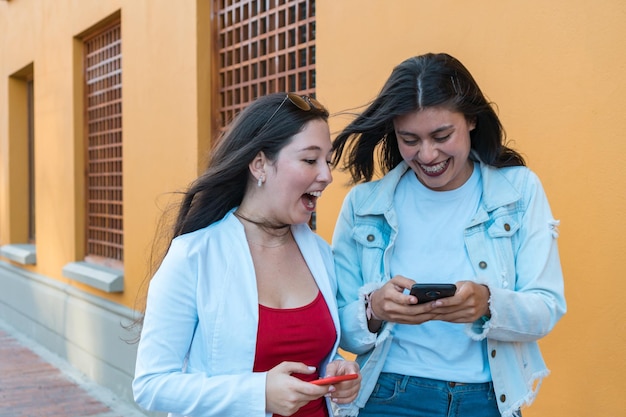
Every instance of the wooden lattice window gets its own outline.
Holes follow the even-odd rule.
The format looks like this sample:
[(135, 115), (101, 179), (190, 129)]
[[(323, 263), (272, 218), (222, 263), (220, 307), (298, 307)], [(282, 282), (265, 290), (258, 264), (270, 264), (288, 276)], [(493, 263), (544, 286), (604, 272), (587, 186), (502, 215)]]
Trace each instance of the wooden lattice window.
[(220, 117), (221, 127), (225, 125), (242, 109), (251, 101), (259, 96), (280, 91), (289, 91), (314, 96), (315, 88), (315, 43), (316, 29), (314, 0), (214, 0), (214, 12), (216, 16), (217, 28), (219, 73)]
[(84, 39), (85, 97), (86, 159), (87, 176), (86, 181), (86, 216), (86, 260), (104, 264), (121, 268), (123, 260), (122, 140), (122, 113), (121, 26), (119, 21)]

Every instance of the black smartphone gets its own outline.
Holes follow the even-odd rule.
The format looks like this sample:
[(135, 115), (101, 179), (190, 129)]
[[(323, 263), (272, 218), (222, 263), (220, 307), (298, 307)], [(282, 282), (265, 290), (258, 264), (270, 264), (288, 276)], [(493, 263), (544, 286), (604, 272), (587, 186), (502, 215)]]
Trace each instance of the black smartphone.
[(418, 283), (413, 285), (411, 289), (410, 294), (416, 296), (418, 300), (418, 304), (422, 304), (442, 298), (449, 297), (454, 295), (456, 291), (456, 286), (453, 284), (422, 284)]

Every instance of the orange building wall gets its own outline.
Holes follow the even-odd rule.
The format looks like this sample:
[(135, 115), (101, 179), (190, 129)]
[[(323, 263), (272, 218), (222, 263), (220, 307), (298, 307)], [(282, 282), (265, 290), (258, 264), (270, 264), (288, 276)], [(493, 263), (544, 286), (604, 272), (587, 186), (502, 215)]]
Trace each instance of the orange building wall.
[[(174, 192), (185, 186), (196, 175), (209, 147), (208, 88), (210, 77), (208, 58), (210, 51), (210, 3), (206, 1), (186, 1), (182, 2), (121, 0), (92, 2), (15, 0), (0, 2), (1, 47), (0, 74), (7, 76), (30, 64), (34, 64), (35, 140), (35, 179), (37, 240), (37, 265), (24, 268), (129, 307), (134, 307), (138, 289), (146, 274), (151, 244), (158, 218)], [(107, 294), (61, 276), (62, 267), (70, 262), (82, 260), (84, 255), (83, 163), (81, 35), (117, 12), (121, 15), (122, 31), (123, 134), (125, 287), (123, 293)], [(26, 214), (19, 210), (9, 192), (25, 192), (24, 188), (16, 190), (3, 181), (0, 185), (0, 243), (25, 243), (25, 231), (17, 235), (10, 219)], [(0, 130), (2, 180), (17, 179), (14, 159), (9, 158), (15, 147), (9, 140), (8, 130)], [(4, 99), (0, 108), (0, 126), (7, 126), (7, 110)], [(1, 87), (0, 97), (7, 97), (6, 89)], [(22, 109), (12, 102), (14, 113)]]
[[(626, 290), (622, 261), (626, 252), (626, 172), (624, 166), (626, 151), (624, 135), (626, 100), (626, 3), (618, 1), (589, 2), (584, 0), (519, 2), (492, 0), (479, 2), (394, 0), (390, 1), (317, 1), (318, 31), (317, 66), (318, 98), (336, 112), (364, 104), (376, 95), (394, 66), (410, 56), (428, 52), (448, 52), (460, 59), (471, 71), (488, 97), (495, 102), (509, 138), (542, 180), (556, 218), (561, 220), (559, 246), (565, 278), (568, 313), (551, 334), (540, 342), (545, 359), (552, 373), (544, 382), (535, 404), (524, 412), (524, 417), (607, 416), (626, 416), (621, 382), (626, 372), (626, 307), (622, 297)], [(329, 241), (341, 201), (347, 190), (343, 184), (347, 178), (335, 173), (335, 182), (322, 198), (318, 212), (318, 232)], [(332, 122), (332, 131), (338, 131), (348, 120), (337, 116)]]
[[(615, 416), (626, 415), (621, 390), (622, 375), (626, 374), (626, 306), (622, 299), (626, 286), (620, 262), (626, 250), (626, 174), (624, 170), (626, 106), (626, 3), (620, 0), (564, 0), (515, 2), (507, 0), (462, 1), (442, 0), (317, 0), (317, 96), (333, 113), (359, 106), (374, 97), (395, 65), (411, 55), (445, 50), (465, 63), (490, 99), (495, 102), (510, 139), (544, 183), (555, 217), (561, 221), (559, 244), (565, 277), (569, 312), (541, 345), (552, 375), (546, 379), (534, 406), (524, 412), (524, 417)], [(170, 197), (169, 192), (183, 188), (201, 169), (210, 138), (210, 0), (113, 0), (109, 1), (37, 0), (0, 0), (0, 198), (0, 244), (13, 243), (23, 231), (12, 229), (11, 219), (22, 215), (10, 209), (13, 190), (7, 181), (20, 170), (10, 164), (8, 113), (9, 77), (33, 62), (35, 79), (35, 111), (37, 227), (37, 265), (24, 268), (131, 308), (146, 272), (149, 250), (158, 216)], [(81, 256), (81, 196), (79, 148), (80, 95), (75, 83), (79, 79), (75, 36), (119, 10), (122, 15), (124, 156), (125, 293), (108, 295), (61, 276), (62, 267)], [(335, 219), (347, 190), (342, 184), (347, 178), (335, 172), (335, 181), (319, 202), (318, 232), (330, 242)], [(330, 129), (336, 133), (348, 119), (334, 116)]]

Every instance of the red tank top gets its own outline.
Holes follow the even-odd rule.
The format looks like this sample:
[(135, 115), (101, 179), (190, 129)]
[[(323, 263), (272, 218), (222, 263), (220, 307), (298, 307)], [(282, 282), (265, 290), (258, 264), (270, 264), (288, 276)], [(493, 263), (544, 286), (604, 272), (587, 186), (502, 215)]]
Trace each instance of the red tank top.
[[(333, 347), (336, 339), (336, 330), (326, 303), (320, 291), (314, 301), (308, 305), (291, 309), (277, 309), (259, 305), (259, 323), (254, 368), (254, 372), (266, 372), (282, 362), (287, 361), (301, 362), (307, 365), (316, 367), (317, 371), (312, 375), (292, 374), (305, 381), (309, 381), (319, 378), (319, 369), (322, 362), (328, 355)], [(328, 417), (324, 396), (305, 405), (292, 416), (299, 417)]]

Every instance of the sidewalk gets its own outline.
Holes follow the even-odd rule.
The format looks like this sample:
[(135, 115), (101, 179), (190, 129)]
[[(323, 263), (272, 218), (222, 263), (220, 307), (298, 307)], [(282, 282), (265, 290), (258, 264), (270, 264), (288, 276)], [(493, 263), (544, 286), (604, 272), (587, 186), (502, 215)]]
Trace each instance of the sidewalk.
[(118, 398), (110, 391), (90, 381), (58, 356), (40, 346), (0, 320), (0, 417), (145, 417), (134, 406)]

